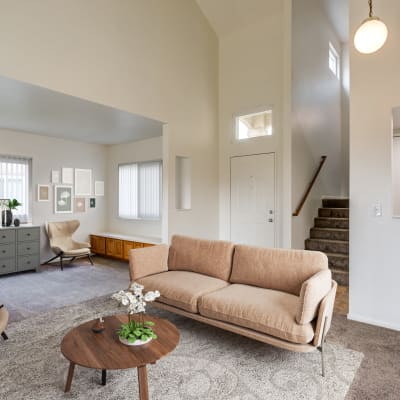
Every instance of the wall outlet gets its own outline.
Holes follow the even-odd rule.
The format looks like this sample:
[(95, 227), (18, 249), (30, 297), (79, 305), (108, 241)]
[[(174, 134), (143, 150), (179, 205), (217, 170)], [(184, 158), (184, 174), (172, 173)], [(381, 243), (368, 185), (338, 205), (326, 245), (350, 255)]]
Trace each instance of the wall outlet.
[(374, 216), (377, 217), (382, 217), (382, 207), (381, 203), (376, 203), (373, 208)]

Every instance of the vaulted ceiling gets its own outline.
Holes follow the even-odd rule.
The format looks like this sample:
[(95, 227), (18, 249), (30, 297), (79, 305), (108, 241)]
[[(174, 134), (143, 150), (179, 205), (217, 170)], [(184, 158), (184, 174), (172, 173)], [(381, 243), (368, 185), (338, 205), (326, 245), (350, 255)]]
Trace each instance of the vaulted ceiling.
[(243, 26), (248, 25), (257, 20), (262, 18), (267, 15), (273, 14), (282, 9), (282, 2), (274, 0), (196, 0), (198, 5), (214, 30), (219, 37), (226, 35)]

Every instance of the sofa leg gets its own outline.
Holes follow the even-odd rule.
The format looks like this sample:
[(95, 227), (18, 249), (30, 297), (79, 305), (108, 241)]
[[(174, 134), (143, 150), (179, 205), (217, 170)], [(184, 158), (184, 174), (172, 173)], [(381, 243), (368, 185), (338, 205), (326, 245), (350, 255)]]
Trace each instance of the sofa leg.
[(324, 322), (324, 324), (322, 338), (320, 347), (318, 347), (319, 352), (320, 350), (321, 356), (322, 374), (323, 377), (325, 377), (325, 363), (324, 350), (326, 339), (326, 335), (327, 323), (328, 317), (325, 317)]
[(5, 332), (2, 332), (1, 335), (4, 340), (7, 340), (8, 338), (8, 337)]
[(60, 256), (60, 263), (61, 271), (63, 271), (63, 258), (61, 254)]
[(88, 258), (92, 266), (94, 265), (93, 261), (90, 254), (88, 254)]

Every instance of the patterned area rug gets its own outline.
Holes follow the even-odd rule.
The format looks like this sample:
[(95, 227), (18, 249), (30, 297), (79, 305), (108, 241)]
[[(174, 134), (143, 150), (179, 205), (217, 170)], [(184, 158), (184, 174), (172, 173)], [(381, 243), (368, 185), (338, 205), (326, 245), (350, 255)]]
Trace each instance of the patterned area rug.
[[(329, 343), (329, 335), (326, 349), (327, 375), (324, 379), (320, 374), (320, 353), (299, 354), (282, 350), (160, 310), (148, 308), (149, 313), (168, 319), (177, 325), (181, 333), (181, 340), (175, 351), (154, 365), (148, 366), (150, 398), (154, 400), (177, 400), (218, 399), (241, 400), (274, 399), (285, 400), (344, 399), (362, 359), (363, 354)], [(110, 371), (106, 387), (100, 386), (101, 372), (76, 366), (71, 392), (65, 395), (63, 391), (69, 362), (60, 354), (60, 342), (67, 331), (72, 327), (101, 315), (109, 315), (122, 312), (109, 297), (102, 297), (42, 314), (11, 324), (7, 331), (10, 338), (7, 342), (0, 342), (0, 398), (10, 400), (28, 399), (35, 400), (78, 399), (117, 400), (138, 399), (138, 391), (136, 370)]]

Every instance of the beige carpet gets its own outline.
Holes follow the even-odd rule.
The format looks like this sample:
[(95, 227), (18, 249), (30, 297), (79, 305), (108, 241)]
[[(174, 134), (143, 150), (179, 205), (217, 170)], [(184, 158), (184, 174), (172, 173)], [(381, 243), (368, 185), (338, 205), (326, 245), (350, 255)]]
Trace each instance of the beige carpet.
[[(153, 309), (150, 312), (169, 319), (177, 325), (181, 333), (181, 342), (173, 353), (149, 368), (150, 399), (159, 400), (229, 399), (234, 400), (274, 399), (284, 400), (344, 399), (363, 357), (361, 353), (327, 342), (327, 378), (320, 377), (320, 353), (300, 354), (285, 351), (207, 326), (182, 317)], [(138, 399), (136, 370), (109, 372), (107, 387), (100, 386), (100, 371), (77, 367), (70, 394), (63, 393), (68, 363), (61, 354), (59, 348), (62, 337), (71, 327), (98, 316), (120, 312), (109, 297), (103, 297), (35, 316), (21, 321), (12, 323), (7, 331), (10, 337), (9, 341), (0, 343), (0, 398), (10, 400), (28, 399), (32, 400), (83, 399), (113, 400)]]

